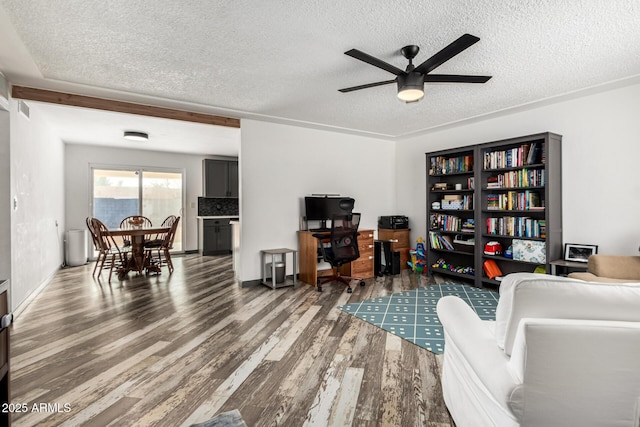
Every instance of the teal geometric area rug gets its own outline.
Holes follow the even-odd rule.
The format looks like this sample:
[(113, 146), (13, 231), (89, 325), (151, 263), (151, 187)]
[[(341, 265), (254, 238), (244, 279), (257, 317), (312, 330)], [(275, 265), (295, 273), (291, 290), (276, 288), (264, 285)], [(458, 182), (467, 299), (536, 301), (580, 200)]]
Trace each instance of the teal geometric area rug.
[(495, 320), (495, 311), (499, 296), (498, 292), (481, 289), (467, 285), (451, 282), (445, 282), (440, 284), (423, 287), (412, 290), (344, 305), (338, 308), (430, 351), (436, 354), (444, 353), (444, 334), (436, 312), (436, 306), (439, 299), (447, 295), (455, 295), (461, 298), (474, 309), (482, 320)]

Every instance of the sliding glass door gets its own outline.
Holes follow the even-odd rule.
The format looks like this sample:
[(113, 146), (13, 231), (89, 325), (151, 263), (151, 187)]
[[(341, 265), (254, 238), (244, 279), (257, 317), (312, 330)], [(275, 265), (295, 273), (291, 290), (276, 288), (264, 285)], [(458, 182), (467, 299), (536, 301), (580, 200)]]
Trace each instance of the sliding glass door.
[[(117, 228), (123, 218), (133, 215), (142, 215), (150, 219), (153, 225), (161, 225), (168, 215), (181, 216), (183, 211), (183, 171), (162, 170), (147, 168), (134, 170), (130, 169), (102, 168), (92, 167), (93, 187), (92, 210), (93, 216), (101, 220), (110, 228)], [(182, 251), (182, 218), (177, 228), (173, 251)]]

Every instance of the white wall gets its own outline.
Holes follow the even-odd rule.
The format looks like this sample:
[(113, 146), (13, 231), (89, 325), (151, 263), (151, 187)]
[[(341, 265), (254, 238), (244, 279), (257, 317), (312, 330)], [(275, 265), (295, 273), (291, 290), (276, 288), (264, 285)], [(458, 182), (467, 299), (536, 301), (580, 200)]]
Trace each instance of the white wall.
[(42, 285), (48, 282), (63, 262), (63, 234), (65, 229), (64, 206), (64, 144), (56, 137), (52, 136), (49, 125), (33, 108), (30, 119), (19, 113), (17, 100), (10, 100), (10, 108), (11, 198), (17, 198), (17, 208), (11, 212), (11, 274), (12, 306), (14, 310)]
[(563, 135), (563, 239), (565, 243), (599, 244), (599, 253), (637, 255), (640, 244), (640, 178), (638, 171), (640, 156), (640, 83), (509, 114), (410, 138), (397, 143), (396, 159), (398, 211), (412, 218), (412, 239), (426, 235), (426, 182), (425, 153), (447, 148), (469, 145), (548, 131)]
[(377, 228), (377, 217), (395, 214), (394, 143), (384, 140), (346, 134), (243, 119), (241, 125), (240, 171), (241, 175), (240, 220), (242, 224), (240, 280), (247, 281), (260, 279), (260, 250), (285, 247), (296, 249), (302, 198), (313, 193), (336, 193), (355, 198), (355, 211), (362, 213), (360, 228)]
[(181, 221), (185, 237), (185, 250), (197, 250), (198, 241), (197, 234), (197, 198), (202, 195), (202, 164), (203, 156), (150, 151), (146, 150), (128, 150), (97, 146), (66, 144), (65, 157), (66, 166), (65, 171), (65, 187), (67, 196), (66, 205), (66, 213), (67, 225), (69, 229), (86, 229), (85, 218), (91, 215), (89, 204), (91, 199), (90, 190), (90, 165), (113, 166), (129, 166), (135, 168), (145, 167), (185, 169), (186, 199), (186, 211), (182, 216)]

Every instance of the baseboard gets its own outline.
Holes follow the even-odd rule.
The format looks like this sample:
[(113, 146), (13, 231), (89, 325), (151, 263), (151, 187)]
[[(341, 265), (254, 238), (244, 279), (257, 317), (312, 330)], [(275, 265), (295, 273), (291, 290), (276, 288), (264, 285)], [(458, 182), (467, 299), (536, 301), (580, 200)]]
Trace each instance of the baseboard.
[(27, 296), (23, 302), (19, 304), (16, 308), (12, 310), (14, 316), (14, 320), (18, 318), (21, 314), (25, 312), (30, 304), (39, 294), (53, 279), (58, 272), (58, 270), (56, 270), (47, 278), (34, 290)]
[(239, 281), (240, 287), (243, 288), (259, 286), (261, 284), (261, 280), (259, 279), (254, 279), (256, 280), (243, 281)]
[(197, 248), (192, 250), (186, 250), (183, 252), (185, 255), (192, 254), (197, 254), (198, 252)]

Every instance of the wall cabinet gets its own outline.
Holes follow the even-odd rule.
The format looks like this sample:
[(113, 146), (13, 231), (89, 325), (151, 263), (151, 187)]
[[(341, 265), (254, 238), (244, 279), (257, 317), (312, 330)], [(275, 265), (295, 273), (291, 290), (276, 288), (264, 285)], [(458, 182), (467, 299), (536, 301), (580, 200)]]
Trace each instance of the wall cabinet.
[(232, 197), (237, 198), (239, 195), (238, 160), (233, 160), (203, 159), (204, 193), (204, 197), (217, 198)]
[(232, 231), (230, 221), (230, 219), (203, 219), (202, 254), (205, 255), (213, 255), (230, 254), (232, 251)]
[[(551, 273), (551, 262), (562, 257), (561, 136), (551, 133), (537, 134), (426, 154), (427, 176), (427, 264), (430, 272), (472, 281), (475, 286), (499, 285), (500, 281), (487, 276), (483, 267), (487, 260), (495, 261), (503, 276), (515, 272), (532, 272), (539, 266), (543, 266), (547, 273)], [(520, 251), (524, 246), (527, 253)], [(514, 251), (508, 253), (510, 246)]]

